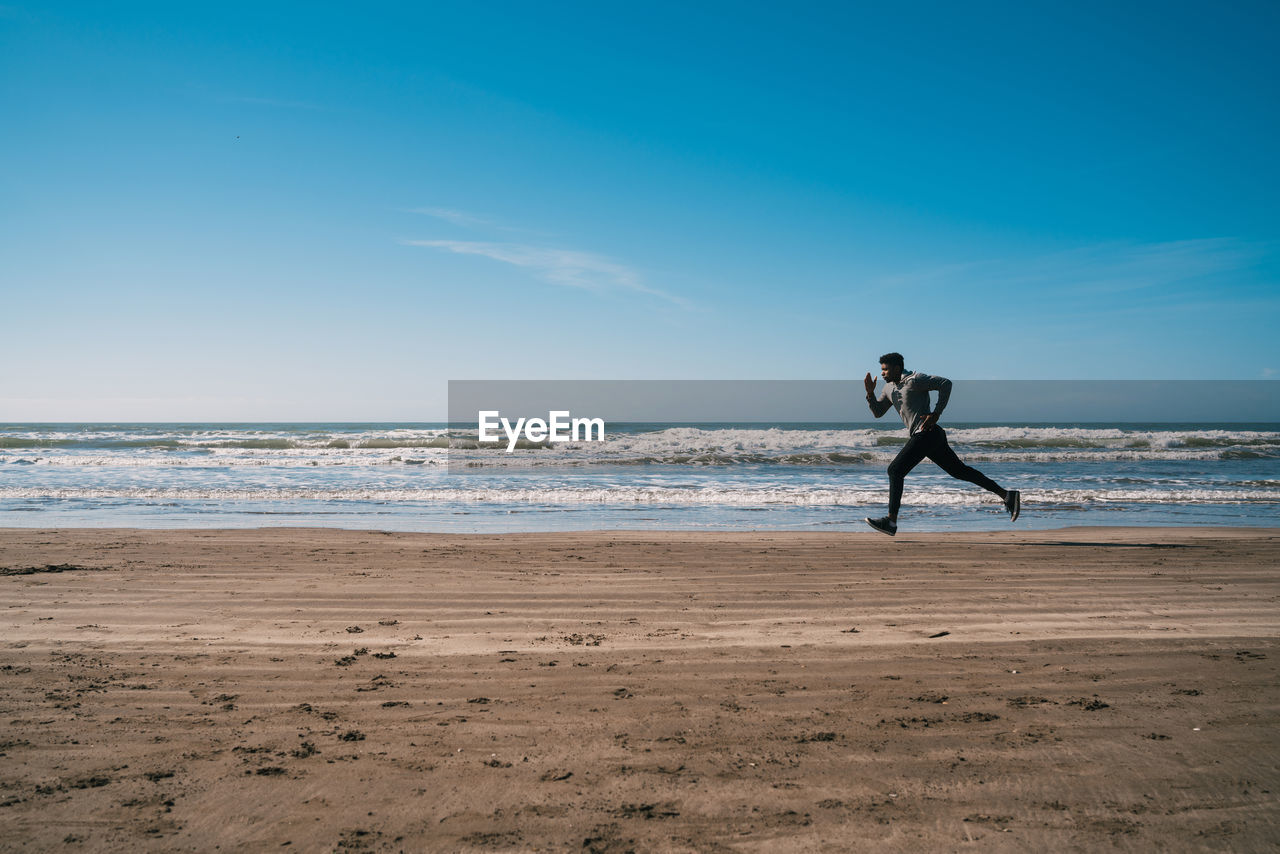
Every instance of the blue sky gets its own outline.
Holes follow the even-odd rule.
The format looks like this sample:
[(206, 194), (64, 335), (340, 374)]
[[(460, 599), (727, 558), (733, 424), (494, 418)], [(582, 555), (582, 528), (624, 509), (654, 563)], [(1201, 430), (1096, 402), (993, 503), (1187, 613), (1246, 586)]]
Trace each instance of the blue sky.
[(617, 4), (17, 3), (0, 4), (0, 270), (0, 420), (428, 420), (445, 417), (447, 379), (840, 379), (861, 376), (886, 349), (906, 353), (909, 366), (962, 379), (1265, 379), (1280, 372), (1279, 164), (1280, 8), (1273, 4)]

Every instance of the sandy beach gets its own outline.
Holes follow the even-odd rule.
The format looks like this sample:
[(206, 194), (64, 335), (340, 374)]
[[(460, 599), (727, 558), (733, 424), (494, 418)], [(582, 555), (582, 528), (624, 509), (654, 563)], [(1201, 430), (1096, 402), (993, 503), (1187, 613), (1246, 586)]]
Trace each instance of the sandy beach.
[(951, 534), (611, 533), (469, 536), (304, 529), (210, 530), (0, 530), (0, 850), (421, 851), (1272, 850), (1280, 837), (1280, 530), (1074, 528), (1055, 531)]

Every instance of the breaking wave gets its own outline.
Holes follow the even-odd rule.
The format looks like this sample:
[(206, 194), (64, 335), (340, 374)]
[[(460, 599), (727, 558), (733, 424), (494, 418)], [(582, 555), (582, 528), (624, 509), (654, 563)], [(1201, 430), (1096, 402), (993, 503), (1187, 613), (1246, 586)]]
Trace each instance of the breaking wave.
[[(436, 465), (448, 461), (484, 466), (592, 465), (596, 464), (724, 466), (760, 464), (788, 466), (852, 466), (889, 461), (907, 439), (901, 430), (861, 427), (715, 427), (673, 426), (639, 430), (621, 424), (601, 442), (556, 443), (519, 441), (513, 454), (504, 445), (479, 446), (473, 433), (440, 427), (357, 430), (252, 429), (164, 430), (36, 430), (0, 432), (0, 465), (87, 466), (301, 466)], [(1030, 426), (961, 426), (947, 428), (951, 444), (969, 460), (1025, 462), (1135, 460), (1229, 460), (1280, 459), (1280, 430), (1184, 429), (1151, 426)]]
[[(331, 489), (289, 488), (153, 488), (149, 487), (83, 488), (0, 487), (0, 499), (39, 500), (216, 501), (280, 502), (285, 501), (328, 501), (578, 505), (585, 504), (621, 505), (630, 504), (713, 506), (793, 505), (798, 506), (858, 506), (883, 504), (885, 497), (885, 488), (757, 487), (635, 487), (625, 486), (524, 488), (516, 487), (465, 488), (353, 488)], [(1231, 488), (1101, 489), (1054, 489), (1023, 492), (1023, 507), (1092, 504), (1238, 504), (1247, 503), (1280, 504), (1280, 490)], [(994, 502), (992, 498), (979, 490), (950, 488), (913, 490), (908, 486), (906, 502), (924, 505), (974, 505)]]

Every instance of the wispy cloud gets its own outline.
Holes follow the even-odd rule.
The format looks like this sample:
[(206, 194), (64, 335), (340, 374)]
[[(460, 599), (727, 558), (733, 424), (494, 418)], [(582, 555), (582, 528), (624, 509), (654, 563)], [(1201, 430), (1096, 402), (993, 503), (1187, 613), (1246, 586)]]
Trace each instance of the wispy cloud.
[(544, 238), (555, 238), (554, 234), (548, 232), (506, 224), (493, 217), (452, 208), (436, 206), (427, 206), (407, 209), (406, 212), (435, 218), (463, 228), (510, 234), (524, 235), (526, 239), (533, 237)]
[(406, 240), (403, 244), (449, 251), (456, 254), (480, 256), (528, 270), (544, 281), (599, 293), (623, 291), (637, 293), (655, 297), (685, 308), (691, 307), (687, 300), (647, 286), (637, 272), (611, 259), (592, 253), (576, 250), (538, 247), (520, 244), (446, 240)]
[(1265, 253), (1266, 248), (1230, 238), (1214, 238), (1142, 244), (1112, 242), (1035, 256), (986, 260), (942, 265), (880, 279), (882, 286), (936, 288), (977, 287), (990, 292), (1005, 292), (1031, 288), (1052, 288), (1058, 293), (1090, 298), (1147, 292), (1168, 296), (1171, 291), (1193, 286), (1201, 287), (1206, 280), (1252, 267)]
[(1114, 293), (1164, 287), (1242, 269), (1253, 263), (1260, 254), (1256, 248), (1231, 238), (1189, 240), (1136, 245), (1122, 244), (1107, 244), (1047, 257), (1033, 272), (1041, 278), (1052, 276), (1084, 293)]
[(410, 213), (426, 215), (465, 227), (491, 227), (496, 225), (492, 220), (459, 210), (439, 207), (422, 207), (409, 209)]

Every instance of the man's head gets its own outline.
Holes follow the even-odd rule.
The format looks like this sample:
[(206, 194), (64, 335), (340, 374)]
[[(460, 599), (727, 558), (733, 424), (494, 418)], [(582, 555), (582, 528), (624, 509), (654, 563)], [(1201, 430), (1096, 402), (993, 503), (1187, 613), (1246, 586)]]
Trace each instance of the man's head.
[(881, 367), (881, 376), (887, 382), (895, 383), (901, 380), (904, 369), (904, 358), (900, 353), (894, 352), (882, 355), (879, 359)]

